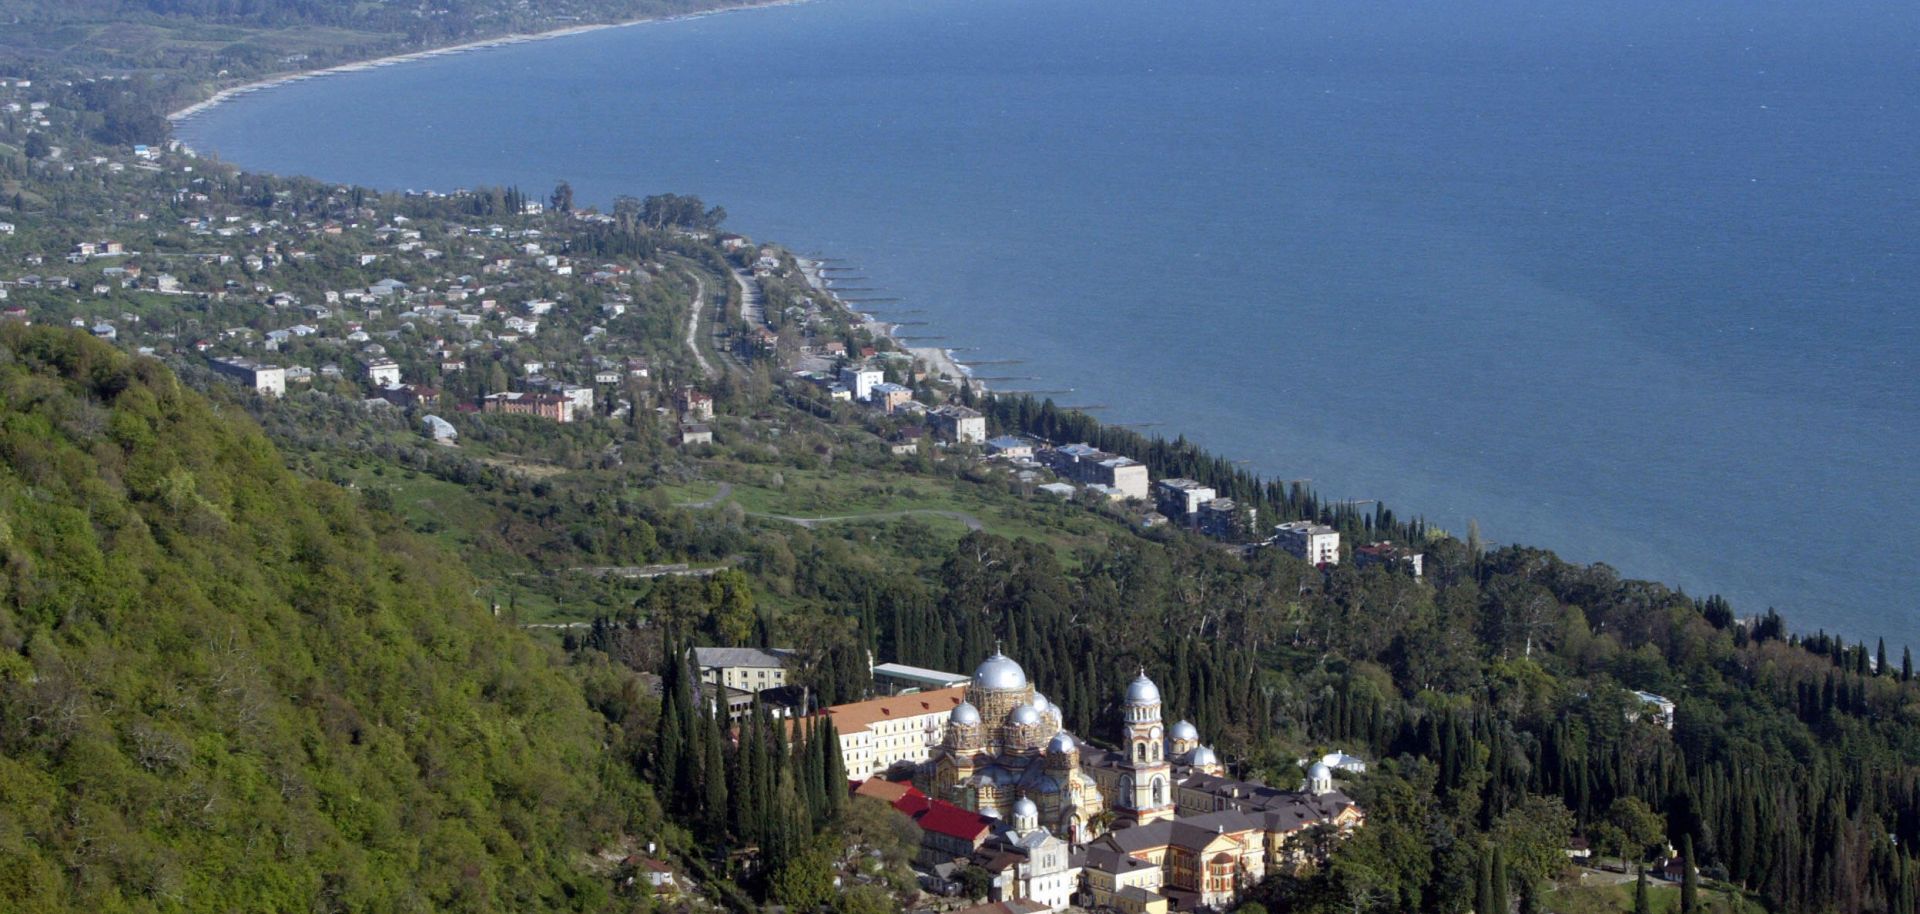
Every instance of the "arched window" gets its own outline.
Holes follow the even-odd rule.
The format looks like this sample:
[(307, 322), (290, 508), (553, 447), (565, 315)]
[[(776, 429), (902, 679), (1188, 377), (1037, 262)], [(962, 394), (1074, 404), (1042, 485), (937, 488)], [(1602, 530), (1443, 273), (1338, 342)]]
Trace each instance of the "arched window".
[(1157, 806), (1164, 803), (1164, 794), (1165, 786), (1163, 778), (1155, 777), (1152, 783), (1152, 803)]
[(1136, 743), (1136, 761), (1145, 761), (1147, 754), (1147, 746), (1145, 742)]

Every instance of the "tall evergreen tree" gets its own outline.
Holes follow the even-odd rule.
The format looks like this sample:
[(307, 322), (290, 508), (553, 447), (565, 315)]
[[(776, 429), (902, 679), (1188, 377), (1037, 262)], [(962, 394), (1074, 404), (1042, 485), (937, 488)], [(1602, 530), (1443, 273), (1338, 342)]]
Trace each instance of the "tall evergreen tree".
[(1698, 872), (1694, 855), (1694, 845), (1692, 834), (1683, 836), (1682, 849), (1684, 868), (1681, 902), (1682, 914), (1696, 914), (1699, 904), (1699, 885)]
[(1642, 866), (1639, 871), (1635, 889), (1634, 908), (1634, 914), (1652, 914), (1647, 879), (1644, 866)]
[(1491, 903), (1490, 914), (1506, 914), (1509, 910), (1509, 895), (1508, 870), (1503, 849), (1496, 845), (1492, 854), (1490, 899)]

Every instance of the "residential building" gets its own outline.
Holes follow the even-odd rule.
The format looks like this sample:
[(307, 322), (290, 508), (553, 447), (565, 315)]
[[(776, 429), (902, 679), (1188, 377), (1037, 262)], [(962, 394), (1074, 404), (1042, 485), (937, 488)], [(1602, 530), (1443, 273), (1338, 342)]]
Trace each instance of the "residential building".
[(1192, 525), (1201, 507), (1218, 497), (1214, 489), (1189, 478), (1174, 478), (1160, 480), (1155, 486), (1156, 503), (1160, 513), (1173, 520)]
[(912, 390), (902, 385), (884, 381), (871, 386), (869, 402), (887, 414), (893, 414), (912, 401)]
[(885, 378), (884, 372), (877, 368), (857, 365), (848, 365), (840, 368), (838, 375), (840, 382), (848, 387), (854, 399), (864, 402), (869, 400), (874, 386), (884, 382)]
[(992, 455), (1016, 460), (1021, 459), (1030, 459), (1034, 456), (1035, 448), (1032, 442), (1026, 439), (1012, 436), (1002, 436), (986, 441), (987, 451)]
[(274, 397), (285, 396), (287, 370), (283, 367), (267, 365), (245, 358), (211, 359), (209, 365), (215, 372), (233, 378), (263, 394)]
[(1338, 532), (1329, 526), (1308, 520), (1301, 520), (1280, 524), (1275, 529), (1275, 536), (1272, 541), (1275, 545), (1315, 566), (1338, 565), (1340, 557)]
[(930, 411), (932, 423), (937, 432), (948, 440), (958, 444), (978, 444), (986, 441), (986, 425), (984, 416), (973, 408), (957, 404), (947, 404)]
[(1042, 453), (1040, 458), (1059, 475), (1083, 483), (1107, 486), (1116, 490), (1124, 497), (1130, 499), (1146, 499), (1150, 493), (1148, 471), (1144, 464), (1127, 457), (1104, 452), (1087, 444), (1082, 443), (1055, 448)]
[(691, 387), (681, 388), (676, 395), (676, 404), (684, 420), (699, 422), (710, 421), (714, 415), (714, 403), (711, 395)]
[(483, 410), (490, 413), (529, 415), (564, 423), (574, 421), (573, 401), (561, 395), (546, 393), (514, 392), (502, 392), (485, 397), (482, 402)]
[(690, 652), (701, 681), (718, 684), (751, 692), (756, 692), (787, 685), (787, 660), (793, 653), (791, 649), (779, 648), (763, 650), (757, 648), (715, 647), (693, 647)]
[(369, 363), (366, 370), (369, 381), (377, 387), (385, 388), (396, 387), (401, 384), (401, 369), (397, 363), (389, 359), (381, 359)]
[(1241, 506), (1232, 498), (1215, 498), (1201, 505), (1193, 520), (1193, 526), (1208, 536), (1231, 541), (1243, 541), (1252, 536), (1256, 528), (1257, 509), (1251, 506)]
[(713, 444), (714, 438), (711, 427), (700, 423), (683, 423), (680, 427), (678, 438), (678, 444), (683, 447)]
[(1387, 541), (1382, 541), (1354, 548), (1354, 560), (1357, 566), (1383, 565), (1407, 569), (1416, 578), (1423, 576), (1424, 555), (1423, 554)]

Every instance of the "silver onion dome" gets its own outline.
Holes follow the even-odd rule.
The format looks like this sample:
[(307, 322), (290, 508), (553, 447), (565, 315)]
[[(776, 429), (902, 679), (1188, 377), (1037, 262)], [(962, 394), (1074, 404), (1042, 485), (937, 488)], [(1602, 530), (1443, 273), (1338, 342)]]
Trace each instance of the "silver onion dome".
[(1142, 671), (1129, 685), (1126, 691), (1125, 699), (1128, 704), (1151, 704), (1160, 702), (1161, 698), (1158, 688)]
[(964, 725), (969, 726), (981, 724), (981, 715), (977, 708), (970, 703), (963, 701), (950, 712), (949, 725)]
[(1205, 766), (1218, 765), (1219, 761), (1215, 752), (1209, 747), (1203, 745), (1195, 748), (1189, 758), (1189, 764), (1196, 766)]
[(1031, 705), (1021, 705), (1013, 710), (1008, 718), (1012, 724), (1020, 726), (1032, 726), (1040, 724), (1044, 718), (1040, 712)]
[(1199, 735), (1196, 726), (1187, 720), (1181, 720), (1173, 725), (1168, 733), (1173, 740), (1189, 741), (1198, 741)]
[(1020, 689), (1027, 686), (1027, 679), (1021, 667), (1016, 662), (997, 651), (977, 667), (973, 675), (973, 682), (976, 687), (986, 690), (1003, 691)]
[(1055, 734), (1049, 743), (1048, 748), (1049, 753), (1064, 755), (1073, 752), (1077, 749), (1077, 744), (1072, 736), (1067, 732), (1063, 730)]

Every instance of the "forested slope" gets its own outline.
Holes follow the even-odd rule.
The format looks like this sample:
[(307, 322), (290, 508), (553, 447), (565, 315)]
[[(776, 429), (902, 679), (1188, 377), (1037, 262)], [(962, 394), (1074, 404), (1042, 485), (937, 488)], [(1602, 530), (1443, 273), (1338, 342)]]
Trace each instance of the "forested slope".
[(624, 797), (628, 769), (603, 758), (604, 726), (550, 653), (489, 616), (461, 565), (344, 489), (295, 477), (250, 419), (216, 409), (154, 361), (133, 359), (76, 332), (9, 326), (0, 332), (0, 729), (0, 909), (11, 911), (569, 910), (598, 908), (606, 893), (580, 866), (593, 840), (644, 826), (645, 791)]

